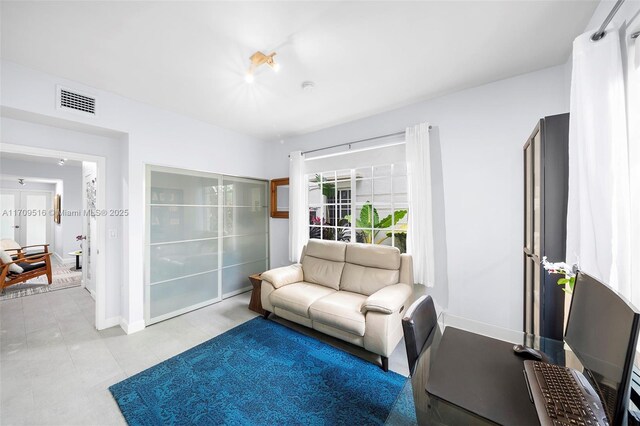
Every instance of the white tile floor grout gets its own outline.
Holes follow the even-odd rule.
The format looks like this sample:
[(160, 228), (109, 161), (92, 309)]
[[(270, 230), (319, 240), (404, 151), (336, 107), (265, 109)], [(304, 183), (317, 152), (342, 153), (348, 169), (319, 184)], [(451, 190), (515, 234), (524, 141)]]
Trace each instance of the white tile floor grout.
[[(72, 288), (0, 302), (0, 425), (122, 425), (126, 423), (108, 389), (109, 386), (218, 335), (258, 315), (247, 309), (250, 293), (244, 293), (190, 313), (153, 325), (138, 333), (127, 336), (119, 326), (98, 332), (94, 327), (94, 301), (84, 288)], [(404, 345), (401, 341), (390, 359), (390, 369), (407, 375)], [(359, 349), (342, 345), (351, 352), (375, 362), (376, 358)], [(340, 342), (327, 338), (303, 327), (294, 327), (341, 347)]]

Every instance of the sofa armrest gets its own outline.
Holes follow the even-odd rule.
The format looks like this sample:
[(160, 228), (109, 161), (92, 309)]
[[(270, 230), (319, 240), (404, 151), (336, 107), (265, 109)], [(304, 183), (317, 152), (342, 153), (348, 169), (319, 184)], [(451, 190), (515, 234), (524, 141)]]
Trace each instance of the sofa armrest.
[(401, 309), (403, 305), (411, 295), (413, 291), (412, 287), (407, 284), (399, 283), (400, 284), (390, 285), (385, 287), (372, 294), (366, 299), (361, 308), (361, 312), (365, 313), (368, 311), (378, 312), (386, 314), (391, 314)]
[(260, 278), (265, 281), (268, 281), (276, 289), (286, 285), (302, 281), (304, 280), (302, 267), (299, 263), (287, 266), (273, 269), (261, 274)]

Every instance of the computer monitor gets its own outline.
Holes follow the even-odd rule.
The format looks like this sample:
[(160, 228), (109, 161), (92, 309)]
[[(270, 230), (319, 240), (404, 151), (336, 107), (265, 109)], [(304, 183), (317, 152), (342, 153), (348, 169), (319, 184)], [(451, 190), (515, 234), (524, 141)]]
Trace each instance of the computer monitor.
[(565, 341), (571, 348), (583, 366), (584, 372), (598, 393), (612, 425), (626, 425), (630, 386), (640, 321), (640, 312), (624, 298), (608, 286), (585, 273), (579, 272), (576, 278), (565, 335)]

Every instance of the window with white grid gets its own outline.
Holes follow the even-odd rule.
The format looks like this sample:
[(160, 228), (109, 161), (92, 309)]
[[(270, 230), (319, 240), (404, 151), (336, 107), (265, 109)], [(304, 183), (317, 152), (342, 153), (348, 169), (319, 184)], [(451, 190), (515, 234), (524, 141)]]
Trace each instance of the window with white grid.
[(402, 252), (406, 252), (406, 239), (408, 215), (407, 179), (406, 164), (402, 163), (387, 164), (308, 174), (309, 232), (310, 238), (329, 240), (389, 245), (398, 247)]

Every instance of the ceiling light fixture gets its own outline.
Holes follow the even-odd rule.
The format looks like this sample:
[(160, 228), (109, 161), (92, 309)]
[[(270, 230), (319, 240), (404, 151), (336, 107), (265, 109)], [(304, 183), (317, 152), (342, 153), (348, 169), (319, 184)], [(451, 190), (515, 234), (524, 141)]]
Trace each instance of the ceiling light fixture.
[(64, 159), (60, 159), (58, 162), (59, 167), (60, 166), (64, 166), (65, 163), (67, 159), (65, 157)]
[(19, 178), (18, 181), (19, 184), (23, 186), (27, 184), (25, 183), (23, 178)]
[(280, 68), (280, 64), (279, 64), (274, 61), (275, 51), (268, 55), (266, 55), (259, 51), (256, 51), (250, 58), (251, 63), (248, 71), (245, 76), (245, 81), (248, 83), (253, 83), (254, 79), (254, 74), (257, 68), (264, 64), (266, 64), (276, 72), (278, 72)]

